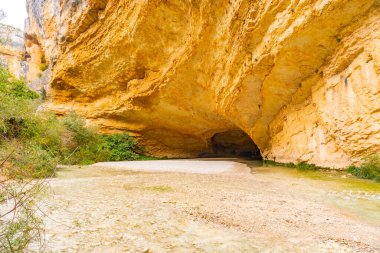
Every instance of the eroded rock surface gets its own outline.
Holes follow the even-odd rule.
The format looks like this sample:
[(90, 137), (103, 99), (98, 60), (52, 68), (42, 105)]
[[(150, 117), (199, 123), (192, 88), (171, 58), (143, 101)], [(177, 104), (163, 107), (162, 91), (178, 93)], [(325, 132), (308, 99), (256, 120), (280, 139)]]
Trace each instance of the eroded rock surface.
[(8, 25), (0, 24), (0, 65), (8, 69), (14, 75), (19, 78), (27, 77), (26, 76), (28, 70), (28, 67), (25, 56), (25, 39), (23, 31), (20, 30)]
[(210, 139), (217, 133), (240, 130), (248, 134), (259, 148), (264, 157), (282, 162), (310, 162), (318, 165), (342, 168), (368, 154), (380, 152), (380, 84), (379, 80), (380, 66), (380, 2), (376, 0), (299, 0), (250, 1), (236, 0), (167, 1), (75, 0), (28, 0), (29, 17), (27, 50), (31, 51), (32, 61), (39, 61), (43, 55), (51, 68), (49, 98), (46, 107), (63, 114), (73, 110), (95, 123), (106, 133), (128, 131), (139, 137), (151, 154), (169, 156), (196, 156), (210, 149)]

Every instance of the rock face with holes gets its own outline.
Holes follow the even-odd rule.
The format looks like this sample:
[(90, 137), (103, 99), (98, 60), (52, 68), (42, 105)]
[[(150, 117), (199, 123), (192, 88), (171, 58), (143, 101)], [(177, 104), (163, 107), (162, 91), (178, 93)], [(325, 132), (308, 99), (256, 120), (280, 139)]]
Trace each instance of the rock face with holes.
[(22, 78), (26, 77), (28, 66), (25, 55), (25, 39), (23, 31), (20, 30), (8, 25), (0, 24), (0, 65), (8, 69), (14, 75), (19, 78)]
[(45, 58), (51, 69), (47, 107), (62, 115), (73, 110), (99, 126), (106, 133), (127, 131), (138, 137), (151, 154), (169, 156), (196, 156), (209, 150), (212, 137), (219, 133), (241, 130), (250, 136), (265, 158), (283, 162), (308, 162), (323, 166), (342, 168), (370, 154), (380, 152), (380, 0), (261, 0), (255, 1), (231, 0), (169, 1), (73, 0), (28, 0), (29, 19), (27, 48), (34, 62)]

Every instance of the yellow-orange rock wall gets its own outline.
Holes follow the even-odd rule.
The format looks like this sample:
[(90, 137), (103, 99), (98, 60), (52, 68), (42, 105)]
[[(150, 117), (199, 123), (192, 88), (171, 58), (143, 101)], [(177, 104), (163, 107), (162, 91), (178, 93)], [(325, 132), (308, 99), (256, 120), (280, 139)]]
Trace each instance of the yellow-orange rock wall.
[(334, 166), (340, 168), (360, 161), (363, 157), (374, 154), (380, 154), (380, 42), (380, 29), (379, 10), (373, 10), (350, 27), (345, 28), (342, 34), (355, 26), (355, 31), (346, 37), (342, 36), (341, 44), (331, 56), (328, 62), (321, 70), (322, 75), (313, 87), (311, 96), (305, 102), (298, 104), (297, 96), (294, 96), (294, 102), (283, 108), (276, 118), (270, 125), (270, 148), (266, 149), (264, 153), (270, 159), (274, 159), (283, 162), (297, 162), (305, 161), (328, 167)]
[[(74, 110), (99, 126), (103, 132), (127, 131), (138, 136), (151, 154), (173, 156), (194, 156), (208, 149), (210, 137), (219, 132), (240, 129), (248, 133), (266, 157), (280, 161), (306, 161), (320, 165), (342, 167), (369, 153), (378, 151), (377, 127), (366, 134), (359, 134), (378, 122), (377, 116), (364, 110), (375, 111), (380, 107), (376, 104), (378, 81), (378, 44), (379, 0), (301, 0), (247, 1), (241, 0), (153, 1), (90, 0), (86, 1), (28, 0), (30, 27), (28, 32), (36, 41), (51, 66), (49, 101), (45, 106), (61, 114)], [(369, 96), (363, 106), (347, 98), (350, 89), (361, 102), (365, 95)], [(339, 77), (351, 74), (349, 88), (341, 87), (342, 81)], [(351, 117), (358, 114), (367, 119), (361, 121)], [(345, 108), (337, 109), (335, 102)]]
[(25, 50), (24, 45), (24, 34), (22, 31), (8, 25), (0, 24), (0, 65), (5, 68), (9, 70), (13, 75), (19, 78), (24, 78), (26, 74)]

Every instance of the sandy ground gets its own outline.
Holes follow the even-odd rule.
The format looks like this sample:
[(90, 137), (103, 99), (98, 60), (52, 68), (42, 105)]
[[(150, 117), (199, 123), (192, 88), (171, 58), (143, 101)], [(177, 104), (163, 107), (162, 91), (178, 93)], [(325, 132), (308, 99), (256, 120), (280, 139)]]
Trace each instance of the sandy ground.
[(360, 185), (345, 175), (303, 174), (293, 170), (278, 168), (262, 168), (255, 162), (249, 166), (238, 161), (204, 160), (153, 161), (116, 163), (106, 163), (83, 167), (64, 167), (59, 173), (58, 177), (50, 181), (50, 192), (41, 204), (42, 209), (49, 215), (45, 219), (47, 252), (380, 252), (380, 187), (375, 184), (359, 181)]
[(174, 159), (172, 160), (159, 160), (137, 161), (113, 162), (106, 162), (98, 163), (91, 166), (94, 167), (101, 167), (121, 169), (127, 169), (133, 171), (163, 172), (180, 172), (184, 173), (207, 174), (234, 173), (232, 174), (241, 173), (250, 173), (250, 168), (241, 163), (236, 162), (236, 159)]

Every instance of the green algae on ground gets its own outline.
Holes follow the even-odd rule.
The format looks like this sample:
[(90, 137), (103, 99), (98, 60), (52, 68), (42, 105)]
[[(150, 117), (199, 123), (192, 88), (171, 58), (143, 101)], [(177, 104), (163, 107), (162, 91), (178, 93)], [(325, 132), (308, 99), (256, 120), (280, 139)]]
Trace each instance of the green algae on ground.
[(321, 169), (316, 171), (304, 170), (298, 170), (293, 168), (276, 166), (262, 166), (257, 162), (246, 163), (251, 167), (253, 172), (261, 174), (266, 173), (279, 174), (283, 176), (285, 181), (287, 176), (304, 180), (310, 180), (310, 183), (315, 184), (319, 189), (322, 185), (323, 191), (318, 195), (313, 196), (317, 201), (326, 202), (332, 207), (336, 207), (346, 215), (358, 218), (371, 224), (377, 224), (380, 226), (379, 216), (380, 210), (380, 184), (374, 181), (355, 177), (346, 171)]
[(380, 184), (370, 180), (363, 179), (357, 178), (349, 174), (344, 171), (335, 171), (322, 170), (318, 171), (298, 171), (299, 176), (309, 178), (315, 180), (326, 182), (334, 182), (338, 183), (340, 188), (350, 190), (362, 191), (376, 193), (380, 193)]
[(175, 190), (172, 187), (168, 186), (148, 186), (150, 187), (145, 187), (144, 189), (153, 191), (162, 192), (171, 192)]
[(270, 161), (264, 161), (261, 166), (260, 162), (247, 162), (246, 164), (257, 172), (264, 173), (277, 172), (286, 174), (295, 177), (299, 177), (312, 179), (318, 181), (336, 183), (339, 185), (334, 185), (334, 187), (338, 187), (344, 190), (351, 190), (364, 191), (374, 193), (380, 193), (380, 184), (376, 182), (371, 180), (363, 179), (358, 178), (343, 170), (337, 170), (322, 168), (317, 169), (319, 170), (313, 170), (293, 169), (297, 167), (289, 165), (287, 166), (277, 166), (278, 163)]
[(316, 164), (311, 164), (304, 162), (296, 163), (282, 163), (270, 160), (263, 160), (263, 166), (274, 166), (291, 168), (295, 168), (299, 170), (310, 171), (314, 171), (322, 169), (326, 169), (325, 168), (318, 166), (314, 165)]
[(299, 176), (301, 176), (316, 180), (328, 182), (334, 182), (339, 183), (340, 187), (345, 189), (354, 190), (359, 190), (363, 191), (376, 193), (380, 193), (380, 184), (370, 180), (363, 179), (357, 178), (351, 175), (344, 171), (330, 170), (321, 170), (317, 171), (298, 171)]
[[(296, 176), (306, 177), (311, 179), (323, 181), (338, 182), (343, 187), (348, 189), (357, 190), (368, 191), (373, 192), (380, 193), (380, 184), (374, 181), (366, 179), (361, 179), (356, 177), (345, 171), (331, 169), (320, 167), (310, 164), (301, 163), (297, 164), (291, 163), (278, 163), (270, 160), (266, 160), (262, 162), (264, 167), (275, 167), (284, 169), (287, 172)], [(291, 170), (295, 168), (298, 170)]]

